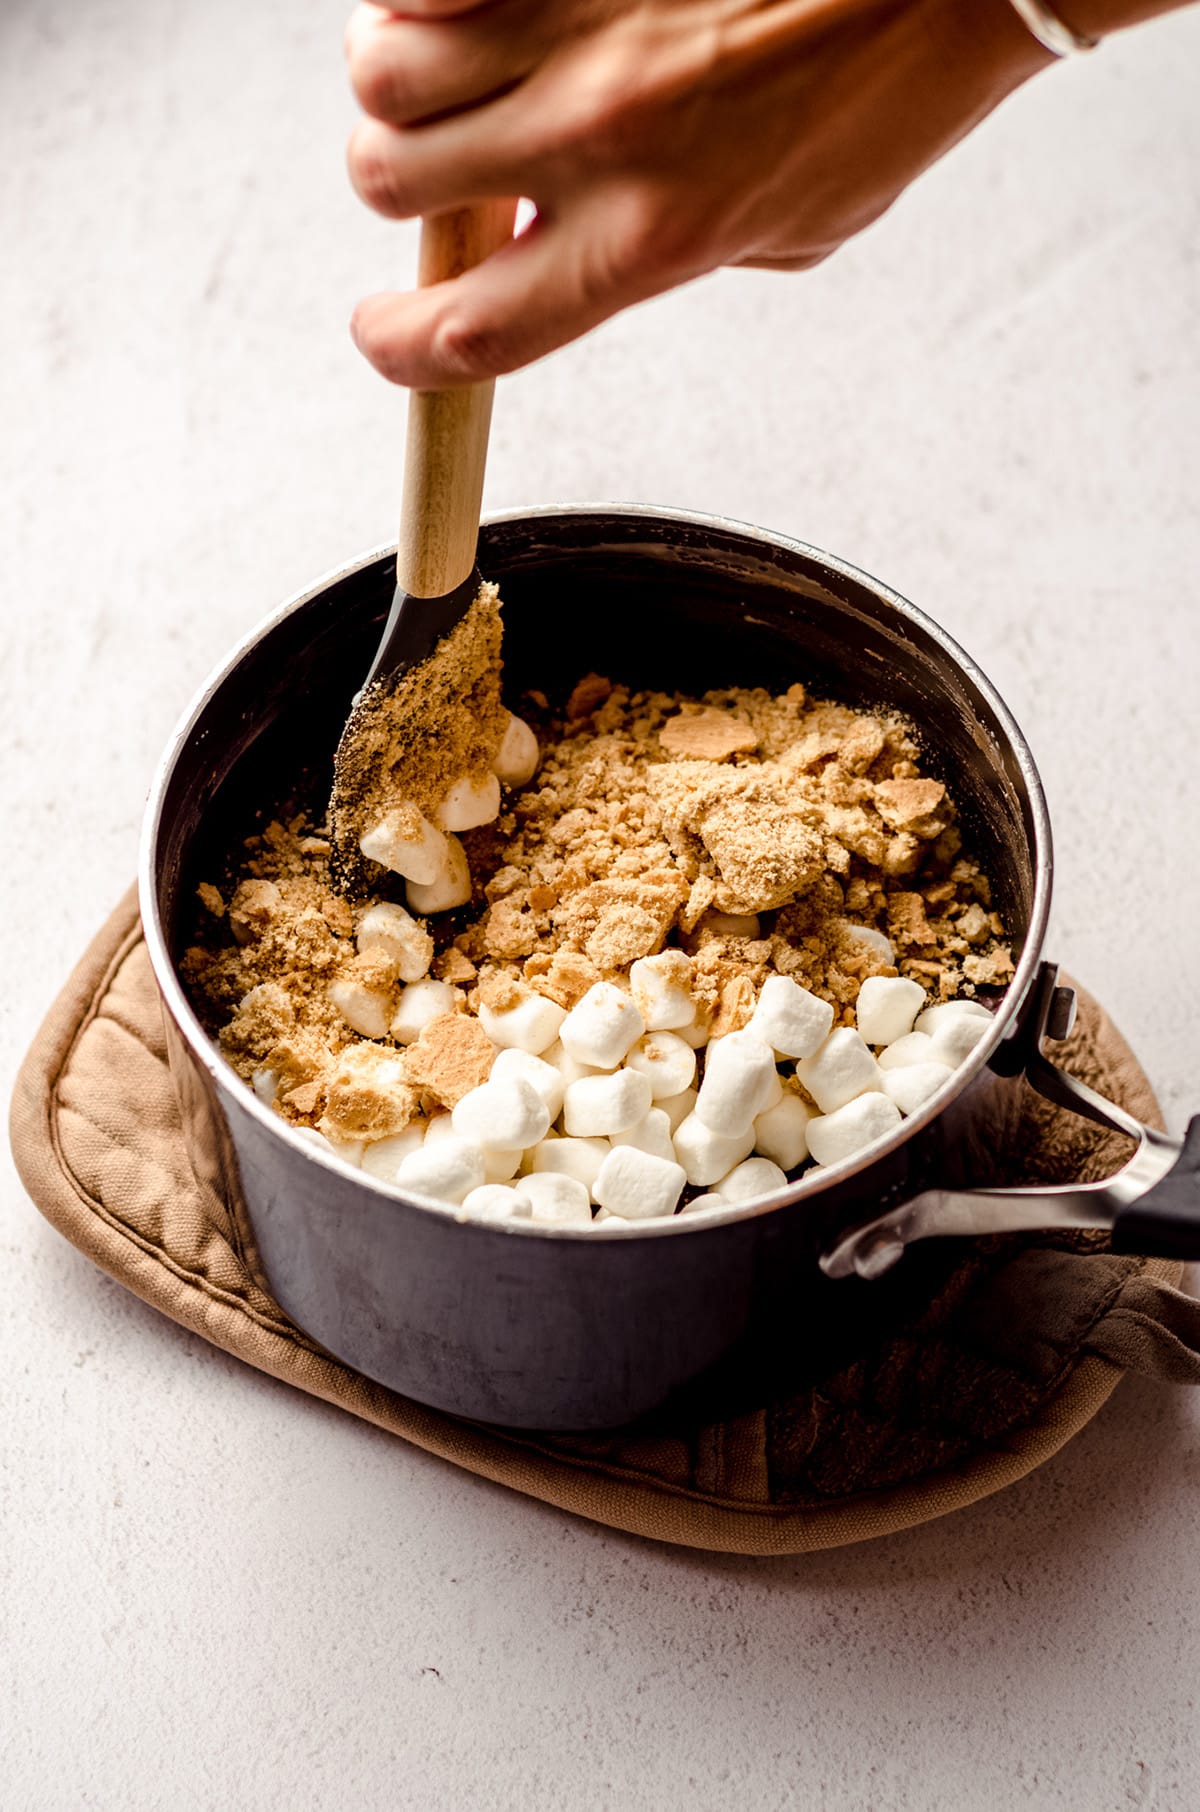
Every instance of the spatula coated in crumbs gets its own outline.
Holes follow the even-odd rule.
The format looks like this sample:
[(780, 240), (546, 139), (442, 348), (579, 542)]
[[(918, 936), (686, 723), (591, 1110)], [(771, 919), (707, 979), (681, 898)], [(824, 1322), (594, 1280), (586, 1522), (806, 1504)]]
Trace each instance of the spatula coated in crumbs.
[[(334, 878), (344, 894), (362, 894), (388, 870), (405, 877), (409, 905), (417, 912), (439, 911), (467, 902), (471, 880), (456, 832), (489, 821), (499, 812), (499, 781), (529, 764), (511, 759), (523, 727), (500, 702), (500, 623), (496, 588), (483, 583), (476, 561), (479, 518), (494, 385), (490, 381), (453, 390), (414, 392), (410, 396), (395, 598), (374, 663), (352, 707), (337, 750), (330, 810)], [(422, 223), (418, 280), (422, 287), (448, 279), (479, 263), (512, 237), (516, 203), (501, 201), (428, 219)]]

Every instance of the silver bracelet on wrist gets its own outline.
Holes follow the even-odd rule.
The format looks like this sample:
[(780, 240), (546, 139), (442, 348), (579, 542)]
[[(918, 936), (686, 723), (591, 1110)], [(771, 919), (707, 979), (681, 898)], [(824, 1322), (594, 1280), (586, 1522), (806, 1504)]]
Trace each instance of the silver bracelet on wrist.
[(1011, 4), (1032, 36), (1049, 52), (1059, 57), (1094, 49), (1100, 43), (1099, 39), (1077, 33), (1041, 0), (1010, 0)]

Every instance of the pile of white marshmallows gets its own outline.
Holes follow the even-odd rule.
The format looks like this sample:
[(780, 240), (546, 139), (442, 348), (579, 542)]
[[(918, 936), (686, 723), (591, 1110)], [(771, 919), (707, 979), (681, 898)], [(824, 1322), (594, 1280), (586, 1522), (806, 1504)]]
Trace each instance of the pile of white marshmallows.
[(398, 804), (359, 838), (362, 855), (406, 879), (406, 898), (413, 911), (422, 915), (449, 910), (466, 904), (471, 898), (471, 881), (466, 854), (456, 834), (491, 822), (500, 814), (502, 785), (512, 788), (524, 787), (536, 770), (539, 754), (537, 739), (528, 724), (510, 713), (490, 773), (483, 779), (462, 778), (451, 784), (430, 820), (411, 803)]
[[(928, 1006), (922, 986), (904, 978), (869, 977), (859, 991), (855, 1028), (832, 1029), (833, 1007), (787, 977), (771, 976), (763, 984), (749, 1024), (708, 1044), (698, 1087), (697, 1052), (707, 1042), (690, 995), (671, 980), (670, 958), (650, 956), (632, 964), (629, 989), (597, 982), (569, 1012), (531, 991), (502, 1013), (481, 1006), (480, 1023), (498, 1050), (487, 1081), (466, 1095), (451, 1112), (365, 1147), (337, 1147), (342, 1155), (379, 1180), (472, 1218), (589, 1227), (608, 1220), (643, 1221), (674, 1215), (686, 1185), (704, 1189), (682, 1212), (743, 1203), (777, 1190), (807, 1157), (826, 1167), (847, 1160), (892, 1133), (936, 1092), (987, 1033), (992, 1018), (983, 1006), (966, 1000)], [(808, 1097), (787, 1084), (780, 1063), (791, 1066)]]

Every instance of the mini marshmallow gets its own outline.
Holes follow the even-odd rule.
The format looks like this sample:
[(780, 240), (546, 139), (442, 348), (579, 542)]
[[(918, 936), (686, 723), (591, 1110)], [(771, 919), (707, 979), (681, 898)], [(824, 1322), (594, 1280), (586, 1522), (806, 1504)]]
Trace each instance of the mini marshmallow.
[(398, 1134), (372, 1142), (364, 1151), (362, 1169), (385, 1183), (395, 1183), (401, 1162), (411, 1153), (422, 1148), (425, 1130), (424, 1125), (418, 1122)]
[(455, 1011), (460, 997), (457, 991), (448, 983), (433, 979), (424, 979), (407, 985), (401, 991), (399, 1003), (390, 1025), (391, 1036), (398, 1043), (406, 1045), (415, 1041), (426, 1024), (436, 1018)]
[(500, 1221), (531, 1217), (533, 1203), (525, 1193), (506, 1186), (488, 1183), (470, 1191), (462, 1202), (462, 1213), (473, 1218), (488, 1221)]
[(523, 1167), (528, 1175), (554, 1171), (572, 1177), (590, 1193), (610, 1148), (607, 1139), (553, 1136), (536, 1145), (526, 1154)]
[(774, 1053), (768, 1045), (750, 1028), (729, 1034), (709, 1046), (695, 1111), (696, 1116), (714, 1132), (729, 1136), (739, 1136), (750, 1131), (754, 1119), (771, 1099), (773, 1081), (776, 1077)]
[(645, 1118), (652, 1105), (651, 1084), (645, 1076), (634, 1070), (625, 1069), (582, 1078), (566, 1087), (562, 1122), (568, 1135), (587, 1137), (605, 1136), (626, 1131)]
[(661, 1108), (656, 1106), (635, 1126), (622, 1133), (612, 1135), (611, 1142), (614, 1147), (627, 1145), (671, 1162), (676, 1161), (668, 1116)]
[(668, 1120), (669, 1129), (672, 1136), (685, 1118), (693, 1112), (698, 1095), (697, 1089), (689, 1088), (679, 1095), (659, 1100), (655, 1103), (655, 1109), (665, 1112)]
[(884, 1073), (884, 1091), (904, 1115), (914, 1114), (947, 1082), (950, 1071), (940, 1063), (907, 1065)]
[(469, 866), (464, 848), (455, 836), (446, 836), (442, 859), (433, 878), (427, 882), (408, 881), (405, 890), (408, 904), (414, 911), (423, 915), (452, 910), (470, 902), (472, 890)]
[(563, 1075), (549, 1061), (514, 1047), (498, 1052), (487, 1079), (492, 1082), (522, 1079), (530, 1083), (543, 1099), (552, 1122), (562, 1110), (565, 1086)]
[(251, 1077), (251, 1086), (258, 1099), (268, 1106), (273, 1106), (278, 1095), (279, 1073), (274, 1070), (264, 1068), (255, 1071)]
[(530, 1200), (532, 1221), (544, 1224), (570, 1226), (590, 1226), (592, 1217), (588, 1190), (575, 1178), (562, 1172), (545, 1171), (527, 1175), (523, 1180), (520, 1191)]
[(292, 1129), (299, 1137), (325, 1151), (326, 1155), (332, 1155), (351, 1167), (360, 1168), (364, 1153), (364, 1144), (359, 1141), (348, 1141), (332, 1140), (314, 1129), (306, 1126), (297, 1126)]
[(780, 1103), (783, 1097), (784, 1090), (782, 1081), (776, 1069), (773, 1079), (769, 1080), (764, 1092), (763, 1104), (759, 1110), (759, 1115), (765, 1114)]
[(559, 1072), (565, 1087), (584, 1076), (599, 1073), (594, 1066), (577, 1062), (563, 1047), (560, 1040), (556, 1039), (554, 1043), (543, 1053), (544, 1060)]
[(926, 995), (919, 983), (900, 977), (871, 976), (862, 982), (856, 1006), (856, 1020), (859, 1033), (867, 1045), (888, 1046), (911, 1032), (916, 1015), (925, 1003)]
[(730, 1203), (747, 1201), (786, 1186), (787, 1178), (783, 1168), (764, 1156), (746, 1158), (717, 1182), (713, 1193), (721, 1202)]
[(687, 959), (677, 952), (666, 952), (637, 959), (631, 966), (629, 976), (632, 998), (648, 1031), (672, 1030), (691, 1025), (696, 1015), (695, 1004), (687, 990), (672, 978), (678, 975)]
[(324, 1142), (336, 1157), (349, 1166), (361, 1169), (366, 1149), (365, 1142), (360, 1140), (342, 1140), (324, 1135), (317, 1135), (323, 1138)]
[(711, 1030), (711, 1018), (698, 1014), (689, 1024), (674, 1029), (675, 1035), (679, 1037), (693, 1049), (702, 1049), (709, 1043)]
[(565, 1017), (564, 1009), (546, 997), (528, 989), (522, 993), (516, 1004), (499, 1011), (491, 1008), (481, 1002), (478, 1011), (480, 1023), (492, 1042), (503, 1049), (516, 1048), (538, 1056), (555, 1042)]
[(413, 805), (409, 803), (394, 809), (361, 837), (359, 846), (363, 855), (411, 882), (427, 885), (435, 881), (445, 867), (447, 838)]
[(633, 1146), (614, 1146), (602, 1166), (594, 1187), (595, 1198), (603, 1207), (627, 1220), (644, 1220), (673, 1214), (686, 1182), (685, 1173), (681, 1165)]
[(962, 1017), (971, 1017), (990, 1020), (991, 1016), (987, 1009), (978, 1002), (968, 999), (959, 999), (929, 1006), (916, 1017), (914, 1030), (932, 1035), (944, 1025), (953, 1022)]
[(855, 942), (888, 965), (894, 965), (895, 952), (892, 943), (885, 934), (874, 928), (843, 921), (841, 927), (844, 935)]
[(380, 952), (396, 964), (400, 980), (407, 983), (418, 981), (427, 974), (434, 955), (433, 939), (402, 906), (391, 902), (379, 902), (369, 908), (359, 922), (355, 939), (359, 953)]
[(605, 1070), (612, 1070), (619, 1064), (644, 1030), (642, 1018), (632, 999), (612, 983), (600, 982), (593, 984), (560, 1023), (559, 1037), (564, 1049), (579, 1062)]
[(796, 1065), (796, 1075), (824, 1114), (831, 1114), (863, 1092), (881, 1087), (879, 1070), (874, 1058), (859, 1033), (851, 1028), (839, 1028), (833, 1032), (815, 1054)]
[(647, 1076), (655, 1100), (666, 1099), (684, 1092), (691, 1086), (696, 1074), (697, 1062), (694, 1050), (683, 1040), (668, 1032), (654, 1032), (640, 1038), (631, 1048), (626, 1058), (626, 1066)]
[(431, 1145), (428, 1141), (402, 1160), (394, 1180), (400, 1189), (458, 1207), (471, 1191), (482, 1186), (486, 1182), (484, 1156), (478, 1147), (456, 1137), (441, 1137)]
[(693, 1112), (676, 1129), (673, 1140), (677, 1160), (683, 1166), (688, 1183), (705, 1187), (716, 1182), (752, 1151), (755, 1137), (752, 1125), (743, 1134), (725, 1135), (714, 1131)]
[(452, 783), (434, 812), (434, 821), (443, 831), (457, 833), (490, 823), (500, 814), (500, 782), (492, 772), (481, 778), (464, 777)]
[(327, 1152), (330, 1148), (329, 1141), (312, 1127), (304, 1126), (294, 1126), (290, 1130), (299, 1138), (309, 1145), (314, 1145)]
[(991, 1026), (991, 1016), (963, 1013), (939, 1022), (932, 1034), (935, 1059), (955, 1067), (964, 1060), (987, 1035)]
[(549, 1129), (551, 1116), (542, 1097), (529, 1081), (523, 1078), (489, 1080), (464, 1094), (452, 1110), (454, 1133), (486, 1150), (519, 1151), (537, 1143)]
[(902, 1124), (900, 1110), (887, 1096), (878, 1091), (860, 1095), (830, 1113), (814, 1118), (808, 1125), (809, 1152), (817, 1163), (828, 1166), (851, 1158), (880, 1139), (892, 1133)]
[(394, 991), (370, 988), (357, 979), (344, 978), (331, 981), (327, 989), (328, 998), (352, 1030), (369, 1039), (381, 1039), (387, 1036), (395, 1001)]
[(690, 1202), (685, 1203), (677, 1212), (681, 1215), (687, 1215), (703, 1209), (712, 1208), (724, 1208), (730, 1205), (714, 1192), (709, 1192), (693, 1198)]
[(533, 777), (539, 759), (539, 748), (535, 734), (527, 723), (510, 713), (499, 747), (492, 763), (492, 770), (504, 787), (515, 788), (523, 786)]
[(827, 1036), (833, 1023), (834, 1010), (832, 1005), (803, 988), (790, 977), (771, 975), (764, 982), (748, 1028), (781, 1056), (800, 1059), (812, 1055)]
[(458, 1136), (454, 1132), (451, 1112), (441, 1112), (428, 1121), (425, 1131), (424, 1144), (430, 1147), (436, 1146), (441, 1140)]
[(487, 1184), (506, 1184), (516, 1177), (521, 1167), (524, 1155), (522, 1149), (510, 1149), (489, 1148), (484, 1150), (485, 1180)]
[[(881, 1071), (887, 1072), (912, 1065), (923, 1065), (940, 1061), (933, 1039), (928, 1033), (914, 1031), (901, 1038), (881, 1051), (877, 1060)], [(945, 1067), (952, 1067), (948, 1062)]]
[(802, 1163), (808, 1154), (807, 1130), (809, 1122), (815, 1117), (815, 1110), (794, 1091), (787, 1091), (776, 1105), (757, 1117), (754, 1123), (754, 1150), (789, 1172)]

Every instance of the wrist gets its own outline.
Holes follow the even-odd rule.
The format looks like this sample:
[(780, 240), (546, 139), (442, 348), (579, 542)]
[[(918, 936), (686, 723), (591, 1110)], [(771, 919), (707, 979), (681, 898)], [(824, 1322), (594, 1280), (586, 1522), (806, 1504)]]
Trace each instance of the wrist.
[(959, 48), (987, 107), (993, 106), (1022, 84), (1057, 60), (1033, 37), (1010, 0), (937, 0), (950, 41)]

